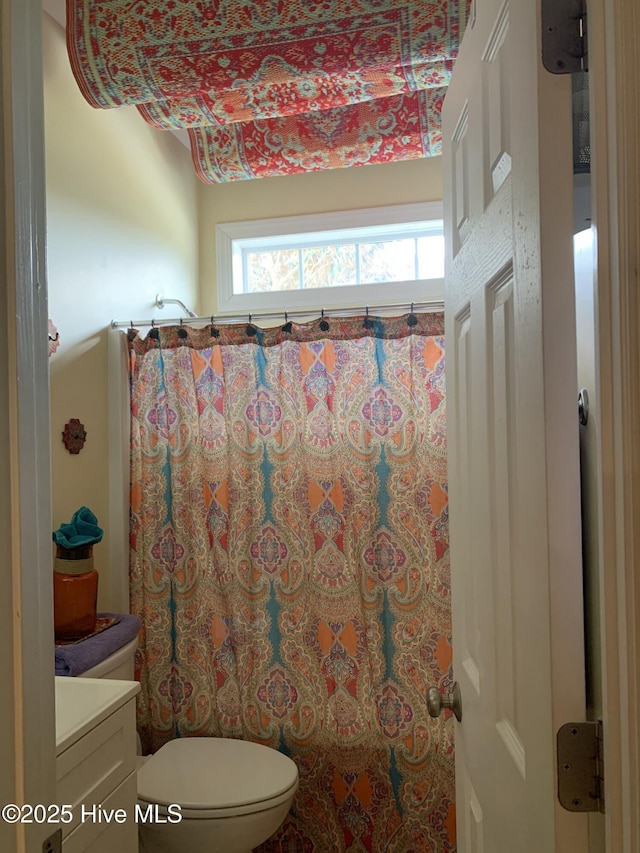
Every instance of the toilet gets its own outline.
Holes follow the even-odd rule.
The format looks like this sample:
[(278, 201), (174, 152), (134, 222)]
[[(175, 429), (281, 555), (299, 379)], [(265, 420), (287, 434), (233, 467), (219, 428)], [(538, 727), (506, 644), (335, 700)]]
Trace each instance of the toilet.
[[(158, 822), (139, 824), (140, 853), (247, 853), (267, 839), (279, 828), (288, 813), (298, 785), (298, 772), (295, 763), (278, 751), (252, 742), (222, 738), (193, 737), (172, 740), (144, 762), (138, 771), (138, 802), (144, 811), (148, 805), (157, 806)], [(175, 810), (168, 809), (172, 804), (180, 805), (181, 822), (168, 822)]]
[[(298, 787), (298, 771), (295, 762), (277, 750), (251, 742), (233, 739), (209, 737), (188, 737), (169, 741), (153, 756), (138, 756), (138, 806), (141, 813), (154, 816), (152, 821), (139, 823), (139, 853), (248, 853), (275, 833), (287, 815)], [(133, 680), (134, 657), (137, 643), (135, 639), (81, 676)]]

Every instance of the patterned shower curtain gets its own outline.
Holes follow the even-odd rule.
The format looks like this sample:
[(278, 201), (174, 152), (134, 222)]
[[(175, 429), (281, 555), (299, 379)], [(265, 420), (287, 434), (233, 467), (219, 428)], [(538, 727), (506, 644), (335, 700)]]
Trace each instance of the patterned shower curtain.
[(131, 394), (131, 603), (143, 626), (137, 664), (142, 688), (138, 720), (144, 747), (153, 750), (178, 736), (226, 736), (262, 742), (291, 756), (300, 770), (300, 787), (284, 826), (261, 850), (294, 853), (410, 853), (455, 851), (455, 827), (452, 720), (448, 711), (435, 721), (427, 713), (426, 696), (430, 685), (448, 691), (452, 685), (443, 338), (443, 315), (424, 313), (389, 319), (364, 317), (326, 320), (262, 331), (253, 325), (155, 328), (145, 337), (129, 331)]

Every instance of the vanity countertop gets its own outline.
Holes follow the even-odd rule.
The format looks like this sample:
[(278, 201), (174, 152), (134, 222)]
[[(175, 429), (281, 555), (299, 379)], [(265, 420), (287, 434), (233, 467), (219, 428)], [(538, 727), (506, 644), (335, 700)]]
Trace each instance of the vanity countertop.
[(59, 755), (73, 743), (137, 695), (140, 690), (139, 682), (119, 680), (55, 676), (56, 745), (56, 755)]

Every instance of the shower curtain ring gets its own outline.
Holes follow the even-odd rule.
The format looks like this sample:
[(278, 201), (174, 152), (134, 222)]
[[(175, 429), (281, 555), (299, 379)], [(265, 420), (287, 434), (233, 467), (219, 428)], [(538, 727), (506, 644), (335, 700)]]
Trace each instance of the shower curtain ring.
[(281, 331), (287, 334), (291, 334), (292, 330), (292, 324), (290, 320), (289, 322), (288, 316), (288, 312), (286, 309), (284, 312), (285, 324), (281, 327)]
[(155, 321), (152, 317), (151, 322), (151, 331), (149, 332), (149, 336), (151, 340), (159, 341), (159, 330), (155, 326)]
[(246, 328), (246, 334), (250, 337), (255, 337), (258, 333), (258, 328), (253, 325), (252, 319), (252, 315), (253, 314), (249, 313), (249, 320), (248, 324)]

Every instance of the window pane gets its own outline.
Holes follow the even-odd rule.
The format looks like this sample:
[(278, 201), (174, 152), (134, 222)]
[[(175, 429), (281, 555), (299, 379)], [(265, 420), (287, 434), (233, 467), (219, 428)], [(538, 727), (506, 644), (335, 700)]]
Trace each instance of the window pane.
[(299, 267), (299, 254), (298, 249), (283, 249), (278, 251), (251, 252), (246, 254), (247, 272), (247, 292), (252, 293), (291, 290), (300, 288)]
[(444, 240), (444, 236), (419, 237), (418, 240), (419, 278), (423, 279), (438, 278), (444, 278), (444, 255), (445, 251)]
[(364, 284), (392, 281), (404, 281), (416, 279), (415, 260), (415, 238), (381, 242), (360, 244), (360, 282)]
[(338, 245), (307, 248), (302, 250), (304, 281), (304, 289), (350, 285), (356, 284), (356, 252), (355, 245)]

